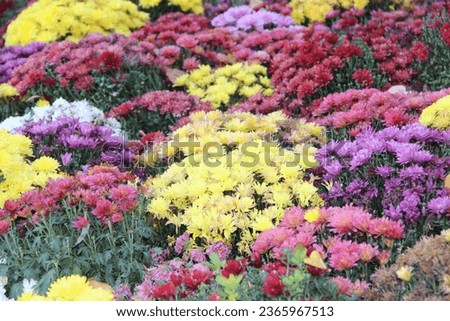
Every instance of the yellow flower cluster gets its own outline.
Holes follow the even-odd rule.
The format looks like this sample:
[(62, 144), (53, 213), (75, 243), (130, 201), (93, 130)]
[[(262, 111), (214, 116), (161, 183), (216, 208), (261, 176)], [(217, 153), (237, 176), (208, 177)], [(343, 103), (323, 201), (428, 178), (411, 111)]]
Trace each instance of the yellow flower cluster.
[[(322, 206), (323, 202), (314, 183), (314, 178), (308, 174), (307, 169), (316, 166), (315, 155), (316, 149), (307, 143), (325, 143), (325, 129), (315, 124), (307, 123), (301, 120), (292, 120), (281, 112), (277, 112), (264, 116), (247, 113), (235, 113), (231, 114), (214, 111), (207, 113), (196, 113), (191, 116), (191, 123), (175, 131), (173, 135), (178, 139), (168, 143), (168, 155), (179, 151), (188, 156), (181, 161), (170, 166), (166, 172), (148, 181), (147, 184), (151, 201), (147, 209), (159, 219), (164, 219), (178, 228), (186, 228), (195, 243), (201, 247), (209, 245), (211, 242), (220, 241), (230, 244), (237, 236), (239, 251), (246, 252), (259, 232), (269, 229), (279, 222), (286, 208), (296, 205), (307, 207)], [(186, 146), (179, 148), (171, 146), (176, 143), (183, 145), (188, 142), (193, 142), (192, 147)], [(270, 136), (279, 140), (268, 140)]]
[[(171, 5), (175, 5), (180, 7), (182, 11), (186, 12), (191, 11), (194, 13), (198, 14), (202, 14), (204, 11), (203, 5), (201, 0), (168, 0), (167, 2)], [(158, 6), (164, 0), (139, 0), (139, 2), (140, 6), (147, 9), (153, 7)]]
[(450, 128), (450, 95), (447, 95), (434, 103), (422, 111), (421, 115), (419, 119), (420, 124), (424, 125), (424, 126), (436, 128), (440, 130), (445, 130)]
[(23, 293), (21, 297), (18, 298), (18, 301), (112, 301), (114, 297), (112, 291), (107, 289), (104, 287), (94, 287), (87, 281), (86, 277), (77, 275), (73, 275), (61, 278), (52, 283), (48, 291), (45, 296), (38, 295), (31, 292)]
[(0, 130), (0, 207), (3, 207), (5, 201), (9, 199), (16, 199), (23, 193), (35, 187), (44, 186), (49, 178), (56, 178), (60, 176), (57, 172), (59, 165), (55, 159), (44, 156), (29, 163), (26, 158), (32, 156), (31, 140), (22, 135), (15, 134), (11, 134), (4, 130)]
[(210, 102), (213, 108), (217, 108), (224, 104), (235, 103), (242, 97), (248, 98), (258, 93), (262, 93), (267, 96), (273, 95), (273, 88), (270, 80), (267, 76), (267, 68), (258, 64), (249, 64), (238, 63), (231, 65), (227, 65), (212, 72), (211, 67), (207, 65), (203, 65), (190, 73), (182, 76), (177, 79), (174, 86), (183, 86), (187, 87), (190, 94), (200, 97), (203, 102)]
[(361, 9), (367, 6), (370, 0), (291, 0), (289, 4), (292, 9), (291, 15), (295, 22), (300, 24), (308, 22), (324, 21), (328, 13), (335, 8), (341, 8), (348, 9), (352, 7)]
[(4, 84), (0, 84), (0, 99), (4, 99), (16, 96), (20, 95), (19, 94), (16, 88), (6, 83), (2, 83)]
[(138, 28), (144, 25), (148, 19), (148, 15), (144, 12), (139, 11), (137, 6), (131, 1), (127, 0), (39, 0), (20, 13), (17, 19), (10, 24), (5, 35), (5, 45), (25, 45), (31, 42), (38, 41), (47, 43), (65, 39), (74, 41), (78, 41), (85, 37), (89, 33), (97, 32), (107, 34), (111, 32), (115, 32), (127, 35), (133, 29)]

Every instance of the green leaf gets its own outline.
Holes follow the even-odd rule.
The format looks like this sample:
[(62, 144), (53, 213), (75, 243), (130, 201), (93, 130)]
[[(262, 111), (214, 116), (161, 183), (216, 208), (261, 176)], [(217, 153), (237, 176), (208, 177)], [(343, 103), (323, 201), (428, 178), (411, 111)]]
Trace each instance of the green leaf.
[(222, 275), (221, 274), (216, 277), (216, 282), (221, 285), (226, 289), (231, 290), (231, 289), (235, 290), (239, 285), (242, 280), (243, 276), (244, 275), (235, 276), (234, 274), (230, 274), (228, 278), (226, 278)]
[(220, 259), (217, 253), (214, 252), (209, 255), (210, 262), (210, 266), (212, 270), (217, 271), (218, 271), (222, 268), (224, 264)]
[(87, 226), (82, 229), (81, 233), (76, 242), (74, 246), (74, 247), (81, 243), (85, 238), (87, 235), (88, 234), (90, 225), (88, 224)]
[(290, 263), (299, 267), (304, 265), (304, 260), (306, 257), (307, 252), (306, 248), (305, 248), (301, 246), (297, 246), (295, 252), (290, 254)]

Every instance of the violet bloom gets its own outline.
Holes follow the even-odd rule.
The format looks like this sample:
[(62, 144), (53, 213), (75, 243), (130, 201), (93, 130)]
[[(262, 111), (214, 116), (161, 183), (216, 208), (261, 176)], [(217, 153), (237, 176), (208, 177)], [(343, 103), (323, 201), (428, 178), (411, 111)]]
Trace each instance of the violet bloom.
[(372, 155), (371, 151), (370, 151), (366, 149), (361, 149), (356, 153), (350, 162), (350, 170), (355, 170), (356, 168), (361, 166), (367, 163), (367, 162), (370, 158)]
[[(317, 159), (325, 172), (324, 178), (332, 183), (331, 191), (322, 194), (327, 203), (332, 206), (350, 202), (357, 205), (370, 207), (379, 215), (385, 215), (397, 220), (401, 219), (407, 222), (415, 222), (420, 218), (431, 214), (442, 215), (448, 211), (448, 194), (444, 188), (444, 179), (450, 169), (450, 159), (446, 154), (446, 149), (449, 144), (448, 133), (436, 131), (417, 124), (411, 124), (400, 128), (396, 127), (389, 127), (378, 132), (371, 129), (364, 130), (351, 142), (345, 140), (341, 142), (333, 141), (320, 149), (317, 154)], [(339, 143), (343, 146), (338, 149)]]
[(46, 45), (43, 43), (31, 43), (23, 47), (21, 46), (9, 46), (0, 48), (0, 83), (8, 82), (10, 80), (13, 70), (18, 67), (25, 63), (28, 57), (35, 53), (40, 52)]
[(231, 32), (246, 31), (255, 30), (262, 31), (274, 28), (283, 28), (292, 26), (294, 22), (292, 18), (281, 14), (264, 10), (254, 11), (250, 6), (237, 6), (229, 9), (221, 15), (219, 15), (212, 20), (212, 25), (217, 28), (225, 28)]
[(61, 155), (61, 157), (62, 165), (65, 166), (69, 165), (71, 161), (72, 155), (71, 153), (65, 153)]
[(427, 207), (432, 213), (441, 216), (450, 212), (450, 197), (448, 196), (444, 196), (442, 197), (434, 198), (428, 202)]

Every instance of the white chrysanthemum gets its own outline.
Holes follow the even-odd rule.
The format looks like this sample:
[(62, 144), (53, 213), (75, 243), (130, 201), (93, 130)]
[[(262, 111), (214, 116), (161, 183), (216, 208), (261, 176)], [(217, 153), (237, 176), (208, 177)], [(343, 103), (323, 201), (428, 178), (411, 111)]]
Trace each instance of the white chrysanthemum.
[(116, 119), (110, 118), (105, 118), (104, 113), (99, 109), (91, 105), (86, 100), (69, 102), (62, 98), (58, 98), (52, 105), (43, 107), (34, 107), (31, 112), (28, 113), (21, 117), (10, 117), (0, 123), (0, 127), (11, 132), (29, 122), (37, 121), (45, 118), (48, 122), (56, 120), (61, 117), (78, 118), (80, 122), (94, 123), (100, 125), (104, 125), (110, 127), (116, 135), (123, 135), (120, 124)]

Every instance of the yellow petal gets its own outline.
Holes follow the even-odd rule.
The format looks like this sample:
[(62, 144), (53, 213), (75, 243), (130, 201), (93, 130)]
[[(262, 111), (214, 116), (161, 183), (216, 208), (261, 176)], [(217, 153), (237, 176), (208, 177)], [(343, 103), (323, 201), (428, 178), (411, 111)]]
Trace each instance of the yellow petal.
[(310, 256), (304, 259), (304, 263), (313, 267), (315, 267), (321, 269), (326, 269), (327, 267), (323, 261), (319, 253), (319, 252), (314, 250), (314, 251), (311, 252)]

